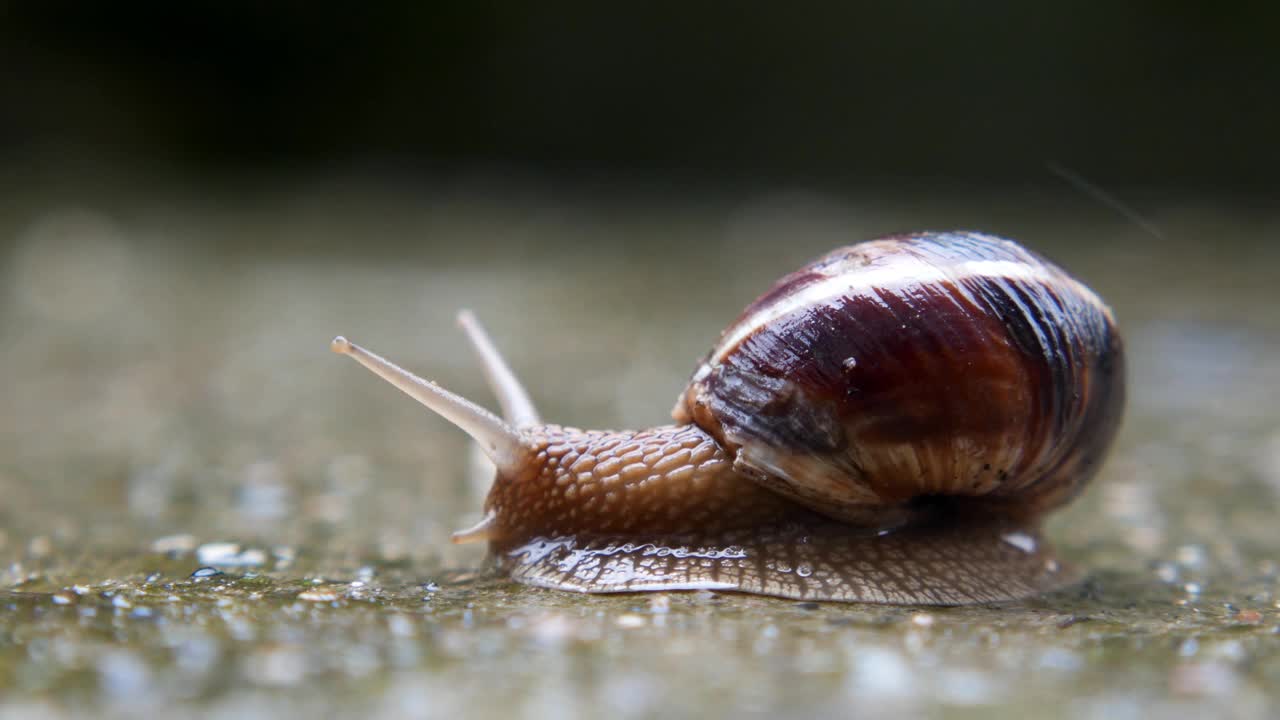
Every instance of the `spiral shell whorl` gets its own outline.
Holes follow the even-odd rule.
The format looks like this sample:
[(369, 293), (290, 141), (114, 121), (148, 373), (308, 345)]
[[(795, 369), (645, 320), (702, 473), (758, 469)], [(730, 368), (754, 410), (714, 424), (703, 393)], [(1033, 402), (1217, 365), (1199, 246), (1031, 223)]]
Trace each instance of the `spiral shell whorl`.
[(701, 365), (674, 413), (678, 421), (693, 421), (736, 453), (735, 467), (758, 482), (828, 516), (858, 524), (890, 525), (909, 520), (909, 508), (925, 497), (974, 497), (1014, 515), (1035, 516), (1070, 499), (1091, 476), (1114, 434), (1123, 397), (1123, 351), (1109, 310), (1092, 292), (1057, 267), (1010, 241), (974, 233), (927, 233), (892, 237), (842, 248), (785, 277), (744, 311)]

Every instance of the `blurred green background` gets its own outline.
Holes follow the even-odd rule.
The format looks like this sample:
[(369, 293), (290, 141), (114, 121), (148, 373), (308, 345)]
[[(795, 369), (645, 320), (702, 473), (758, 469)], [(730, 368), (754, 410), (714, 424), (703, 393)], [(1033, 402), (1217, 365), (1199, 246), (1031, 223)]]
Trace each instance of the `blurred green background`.
[(271, 171), (446, 177), (459, 172), (546, 175), (589, 180), (795, 182), (1061, 187), (1047, 167), (1057, 165), (1105, 187), (1142, 186), (1263, 195), (1277, 187), (1280, 59), (1280, 7), (1274, 3), (1094, 2), (722, 3), (543, 3), (389, 2), (360, 5), (289, 2), (52, 2), (0, 2), (0, 156), (10, 168), (95, 163), (119, 172), (163, 170), (180, 176)]

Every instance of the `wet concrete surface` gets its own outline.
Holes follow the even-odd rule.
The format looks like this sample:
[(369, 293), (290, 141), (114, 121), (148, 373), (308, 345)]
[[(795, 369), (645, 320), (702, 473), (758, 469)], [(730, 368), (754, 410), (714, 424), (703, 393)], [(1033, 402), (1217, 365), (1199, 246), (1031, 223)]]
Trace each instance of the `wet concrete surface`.
[[(217, 203), (182, 197), (6, 200), (0, 316), (0, 499), (0, 717), (131, 716), (143, 712), (209, 716), (524, 717), (789, 716), (1130, 717), (1267, 716), (1280, 696), (1280, 538), (1274, 521), (1280, 489), (1280, 242), (1280, 215), (1226, 206), (1173, 204), (1147, 211), (1162, 237), (1095, 206), (1004, 196), (929, 201), (785, 192), (702, 198), (424, 190), (420, 193), (339, 186), (295, 189)], [(1070, 268), (1113, 304), (1130, 346), (1131, 401), (1119, 444), (1085, 497), (1049, 521), (1048, 536), (1088, 577), (1076, 587), (1024, 602), (950, 609), (807, 603), (707, 592), (589, 597), (521, 587), (483, 571), (483, 549), (448, 544), (449, 533), (478, 519), (464, 436), (326, 348), (339, 332), (484, 404), (494, 405), (453, 317), (464, 306), (480, 315), (550, 421), (597, 428), (661, 424), (696, 360), (741, 308), (778, 276), (837, 245), (905, 229), (977, 228), (1017, 238)]]

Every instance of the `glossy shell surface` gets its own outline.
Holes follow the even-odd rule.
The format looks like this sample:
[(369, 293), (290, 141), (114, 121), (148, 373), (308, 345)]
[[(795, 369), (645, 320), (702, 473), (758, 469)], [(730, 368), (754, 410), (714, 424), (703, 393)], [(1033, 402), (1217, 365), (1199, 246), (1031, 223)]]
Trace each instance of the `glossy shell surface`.
[(744, 311), (699, 367), (673, 413), (678, 422), (695, 422), (734, 454), (736, 470), (822, 514), (858, 525), (884, 527), (907, 524), (936, 498), (970, 499), (984, 510), (1031, 518), (1072, 498), (1094, 474), (1117, 429), (1124, 393), (1124, 352), (1109, 309), (1087, 288), (1056, 266), (1011, 241), (978, 233), (925, 233), (891, 237), (842, 248), (785, 277)]

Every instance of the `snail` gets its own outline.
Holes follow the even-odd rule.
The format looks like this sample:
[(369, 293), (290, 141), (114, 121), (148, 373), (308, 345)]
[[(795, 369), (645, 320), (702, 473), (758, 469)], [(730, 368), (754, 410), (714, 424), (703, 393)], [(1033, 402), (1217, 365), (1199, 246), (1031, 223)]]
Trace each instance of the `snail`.
[(494, 564), (516, 582), (591, 593), (695, 589), (724, 590), (806, 600), (949, 605), (1017, 599), (1064, 587), (1080, 577), (1041, 537), (1041, 520), (1076, 496), (1095, 474), (1116, 433), (1124, 401), (1124, 350), (1111, 311), (1091, 290), (1058, 267), (1010, 240), (974, 232), (900, 234), (840, 248), (787, 275), (746, 308), (697, 367), (674, 407), (672, 424), (639, 431), (593, 431), (542, 423), (528, 395), (477, 321), (465, 312), (460, 319), (504, 411), (504, 419), (338, 336), (331, 344), (471, 435), (498, 468), (478, 525), (455, 534), (454, 542), (487, 541)]

